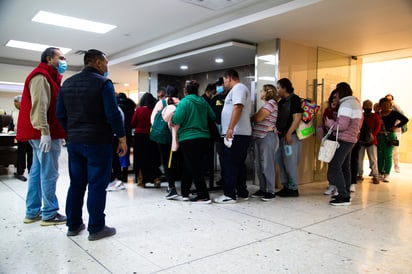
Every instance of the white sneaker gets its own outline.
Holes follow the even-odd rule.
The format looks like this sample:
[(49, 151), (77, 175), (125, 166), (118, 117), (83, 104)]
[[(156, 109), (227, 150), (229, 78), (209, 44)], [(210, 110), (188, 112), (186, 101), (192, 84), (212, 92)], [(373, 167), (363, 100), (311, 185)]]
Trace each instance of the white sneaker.
[(384, 174), (383, 178), (383, 182), (390, 182), (389, 175), (390, 174)]
[(326, 195), (330, 195), (334, 194), (334, 193), (336, 190), (336, 186), (332, 185), (330, 185), (326, 188), (328, 189), (322, 194)]
[(126, 188), (123, 182), (119, 180), (115, 179), (114, 181), (110, 183), (106, 189), (106, 191), (118, 191), (126, 189)]
[(234, 200), (231, 198), (224, 195), (222, 195), (218, 197), (213, 200), (215, 203), (224, 204), (232, 204), (236, 203), (236, 200)]
[(117, 182), (117, 179), (114, 180), (108, 184), (107, 188), (113, 187)]
[(355, 192), (356, 190), (355, 184), (351, 184), (350, 187), (350, 192)]

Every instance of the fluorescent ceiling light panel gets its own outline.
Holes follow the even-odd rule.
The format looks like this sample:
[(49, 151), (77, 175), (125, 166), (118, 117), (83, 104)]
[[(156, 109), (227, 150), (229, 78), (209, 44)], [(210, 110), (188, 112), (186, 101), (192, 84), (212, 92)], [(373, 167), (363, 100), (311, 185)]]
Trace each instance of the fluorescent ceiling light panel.
[(79, 30), (104, 34), (117, 27), (117, 26), (113, 25), (96, 22), (62, 15), (43, 11), (40, 11), (33, 17), (32, 21), (42, 23), (49, 24), (62, 27), (70, 28)]
[(52, 46), (41, 44), (27, 42), (14, 40), (9, 40), (6, 45), (6, 46), (11, 47), (29, 50), (38, 51), (42, 52), (43, 51), (47, 48), (50, 47), (54, 47), (59, 48), (62, 53), (65, 54), (72, 50), (69, 48), (65, 48), (56, 46)]
[(24, 87), (24, 83), (12, 82), (10, 82), (0, 81), (0, 91), (20, 92), (22, 92)]

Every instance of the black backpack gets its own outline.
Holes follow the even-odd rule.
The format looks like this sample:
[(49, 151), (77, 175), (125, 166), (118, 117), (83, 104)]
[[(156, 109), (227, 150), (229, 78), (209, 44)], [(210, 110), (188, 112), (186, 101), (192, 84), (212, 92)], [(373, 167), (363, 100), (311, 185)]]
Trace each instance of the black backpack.
[(369, 145), (374, 141), (374, 137), (371, 129), (366, 122), (366, 119), (364, 119), (360, 130), (359, 143), (363, 145)]

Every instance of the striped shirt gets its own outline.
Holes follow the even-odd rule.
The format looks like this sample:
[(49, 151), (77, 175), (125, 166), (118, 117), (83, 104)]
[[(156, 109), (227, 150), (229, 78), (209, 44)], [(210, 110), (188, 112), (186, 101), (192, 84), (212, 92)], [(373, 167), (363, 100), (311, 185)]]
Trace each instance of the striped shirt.
[(259, 122), (255, 123), (254, 127), (253, 128), (253, 137), (256, 138), (265, 138), (267, 134), (269, 131), (273, 131), (277, 134), (276, 124), (278, 113), (278, 105), (276, 101), (272, 99), (271, 99), (265, 103), (261, 108), (265, 109), (271, 113), (269, 115), (265, 117), (265, 119)]

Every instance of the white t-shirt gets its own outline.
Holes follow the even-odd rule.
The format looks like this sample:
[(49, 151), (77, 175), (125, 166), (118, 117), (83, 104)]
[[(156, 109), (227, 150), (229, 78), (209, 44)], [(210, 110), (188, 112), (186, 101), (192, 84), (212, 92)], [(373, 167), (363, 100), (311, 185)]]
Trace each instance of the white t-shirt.
[(222, 128), (222, 134), (225, 135), (228, 129), (230, 122), (234, 105), (239, 104), (243, 105), (243, 108), (239, 122), (236, 125), (234, 129), (234, 135), (245, 135), (250, 136), (252, 133), (252, 131), (250, 119), (252, 106), (251, 97), (250, 93), (248, 89), (243, 83), (238, 83), (233, 86), (231, 90), (226, 97), (224, 105), (221, 116)]

